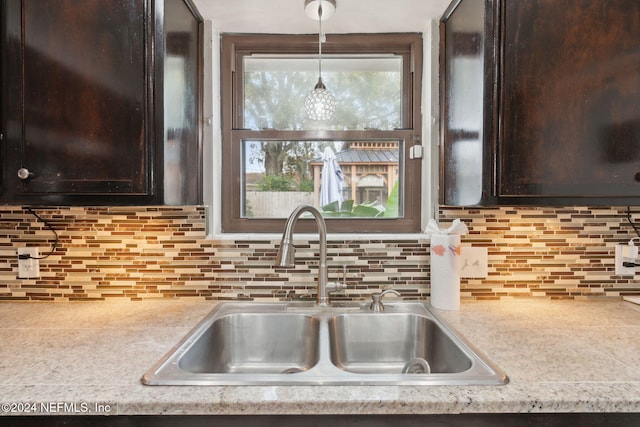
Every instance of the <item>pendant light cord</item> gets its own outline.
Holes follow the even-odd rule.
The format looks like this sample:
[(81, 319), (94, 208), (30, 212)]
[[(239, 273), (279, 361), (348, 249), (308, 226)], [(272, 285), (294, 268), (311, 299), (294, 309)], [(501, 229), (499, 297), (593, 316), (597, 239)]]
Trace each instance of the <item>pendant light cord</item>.
[(319, 78), (321, 82), (322, 76), (322, 68), (321, 64), (322, 60), (322, 1), (320, 1), (318, 7), (319, 27), (319, 62), (318, 60), (319, 66)]

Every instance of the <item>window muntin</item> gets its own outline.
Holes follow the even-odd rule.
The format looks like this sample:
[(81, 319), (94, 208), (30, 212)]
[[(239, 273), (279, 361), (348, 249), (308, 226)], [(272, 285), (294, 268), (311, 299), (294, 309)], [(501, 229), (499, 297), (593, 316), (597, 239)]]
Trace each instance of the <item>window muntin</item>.
[[(222, 151), (222, 232), (281, 232), (285, 217), (282, 213), (256, 216), (247, 202), (247, 195), (255, 184), (247, 174), (252, 168), (249, 161), (258, 145), (296, 141), (297, 144), (317, 144), (316, 150), (323, 145), (331, 144), (338, 152), (343, 144), (379, 144), (386, 141), (396, 145), (397, 163), (393, 169), (397, 175), (398, 191), (393, 196), (398, 207), (392, 215), (364, 218), (360, 216), (344, 216), (327, 213), (327, 224), (330, 232), (416, 232), (420, 231), (421, 159), (409, 159), (410, 146), (421, 142), (420, 118), (422, 43), (420, 34), (386, 34), (382, 35), (331, 35), (322, 49), (346, 70), (362, 59), (369, 65), (358, 67), (360, 71), (374, 68), (371, 64), (388, 64), (378, 68), (389, 68), (390, 60), (395, 61), (396, 79), (402, 91), (389, 104), (396, 113), (394, 120), (383, 124), (370, 120), (372, 114), (366, 113), (359, 116), (367, 118), (339, 124), (323, 122), (310, 123), (302, 118), (303, 100), (317, 80), (316, 58), (317, 38), (310, 36), (241, 35), (222, 35), (221, 81), (223, 138)], [(309, 86), (303, 90), (299, 107), (288, 95), (282, 102), (282, 108), (288, 108), (290, 118), (280, 124), (257, 118), (274, 117), (274, 111), (262, 115), (245, 111), (245, 92), (248, 87), (244, 71), (258, 75), (284, 68), (291, 69), (291, 61), (298, 61), (306, 54), (306, 60), (295, 66), (300, 69), (309, 68)], [(373, 198), (383, 207), (392, 195), (383, 185), (389, 182), (388, 176), (379, 171), (360, 177), (354, 199), (357, 203)], [(271, 67), (261, 60), (268, 57), (285, 58), (284, 67)], [(336, 90), (328, 84), (323, 59), (323, 80), (337, 97)], [(350, 196), (352, 192), (352, 182), (347, 182), (343, 191)], [(358, 96), (347, 96), (347, 103), (362, 102)], [(277, 175), (279, 179), (292, 172), (283, 168)], [(298, 227), (304, 231), (306, 221), (302, 221)]]

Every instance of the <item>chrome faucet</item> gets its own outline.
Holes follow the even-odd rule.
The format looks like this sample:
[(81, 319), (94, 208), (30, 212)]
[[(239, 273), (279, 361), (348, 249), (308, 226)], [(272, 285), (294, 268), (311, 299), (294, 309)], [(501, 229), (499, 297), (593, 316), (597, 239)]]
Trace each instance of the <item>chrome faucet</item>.
[(299, 205), (291, 214), (286, 222), (281, 242), (276, 259), (276, 265), (282, 267), (293, 267), (295, 259), (295, 248), (292, 241), (294, 228), (298, 219), (303, 213), (308, 212), (312, 214), (315, 220), (319, 234), (320, 256), (318, 267), (319, 268), (317, 281), (318, 285), (317, 298), (317, 304), (321, 306), (325, 306), (329, 305), (329, 293), (341, 290), (345, 286), (339, 282), (328, 283), (327, 252), (327, 230), (325, 221), (321, 214), (315, 207), (308, 205)]

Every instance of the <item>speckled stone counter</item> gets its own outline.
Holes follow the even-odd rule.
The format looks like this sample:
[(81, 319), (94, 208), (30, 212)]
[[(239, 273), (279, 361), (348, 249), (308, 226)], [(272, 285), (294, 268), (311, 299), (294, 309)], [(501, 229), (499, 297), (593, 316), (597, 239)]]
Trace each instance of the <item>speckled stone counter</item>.
[(511, 383), (501, 386), (226, 386), (145, 386), (140, 383), (141, 375), (177, 342), (214, 307), (214, 303), (180, 301), (132, 302), (0, 303), (0, 389), (1, 415), (47, 414), (419, 414), (557, 412), (640, 412), (640, 306), (620, 301), (574, 301), (517, 300), (463, 303), (460, 312), (438, 312), (454, 327), (508, 374)]

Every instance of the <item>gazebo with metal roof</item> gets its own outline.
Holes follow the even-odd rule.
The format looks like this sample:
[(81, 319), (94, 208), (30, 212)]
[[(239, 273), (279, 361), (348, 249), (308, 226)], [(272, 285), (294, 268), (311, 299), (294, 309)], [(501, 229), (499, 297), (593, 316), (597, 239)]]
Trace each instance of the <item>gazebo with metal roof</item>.
[[(387, 198), (398, 178), (399, 158), (399, 141), (378, 141), (368, 142), (348, 142), (345, 149), (336, 153), (336, 158), (344, 175), (343, 194), (345, 200), (350, 199), (354, 200), (357, 205), (366, 202), (378, 201), (382, 205), (386, 204)], [(323, 160), (321, 158), (312, 160), (309, 164), (312, 168), (314, 184), (314, 199), (318, 202), (319, 198)]]

